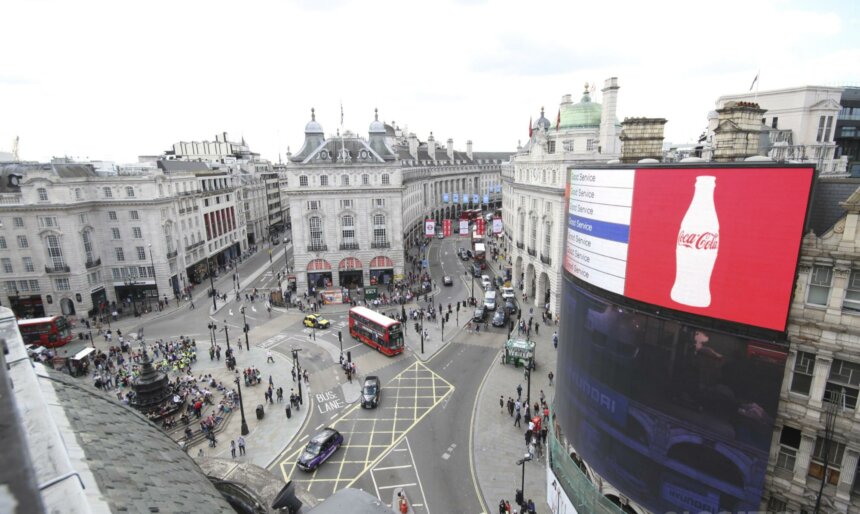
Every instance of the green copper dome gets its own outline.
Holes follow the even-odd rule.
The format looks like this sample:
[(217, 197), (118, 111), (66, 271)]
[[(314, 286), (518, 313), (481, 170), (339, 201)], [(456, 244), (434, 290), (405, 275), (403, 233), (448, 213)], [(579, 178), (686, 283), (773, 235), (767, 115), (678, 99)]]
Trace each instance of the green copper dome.
[(569, 129), (599, 127), (601, 122), (601, 116), (602, 106), (598, 103), (592, 102), (589, 93), (587, 84), (583, 95), (579, 103), (573, 104), (568, 102), (560, 104), (560, 129)]

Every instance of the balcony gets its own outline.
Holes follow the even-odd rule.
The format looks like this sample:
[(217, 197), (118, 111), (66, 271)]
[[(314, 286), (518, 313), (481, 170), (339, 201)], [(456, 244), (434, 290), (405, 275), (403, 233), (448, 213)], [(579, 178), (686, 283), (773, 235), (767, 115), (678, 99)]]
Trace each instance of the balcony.
[(528, 254), (533, 257), (537, 255), (537, 253), (535, 249), (530, 247), (527, 250)]
[(186, 213), (186, 209), (179, 209), (178, 211), (180, 215), (184, 215)]
[(314, 252), (327, 251), (327, 245), (323, 243), (313, 243), (307, 246), (307, 251)]
[(70, 273), (70, 267), (66, 265), (61, 266), (57, 266), (51, 267), (46, 265), (45, 268), (46, 273), (50, 274), (63, 273)]
[(101, 265), (101, 260), (102, 259), (98, 258), (94, 260), (87, 260), (85, 263), (85, 268), (90, 269)]
[(191, 210), (196, 211), (194, 212), (199, 211), (199, 206), (196, 205), (192, 207)]
[(167, 253), (167, 259), (171, 259), (176, 257), (179, 251), (175, 250)]
[(516, 245), (518, 249), (524, 249), (525, 244), (521, 242), (517, 242)]
[(376, 249), (390, 248), (390, 243), (386, 241), (375, 241), (371, 243), (371, 248)]
[(540, 260), (543, 264), (550, 265), (552, 261), (550, 257), (545, 255), (542, 253), (541, 252), (540, 259)]
[(359, 250), (359, 244), (355, 242), (345, 242), (340, 244), (339, 248), (341, 249), (339, 250)]
[(202, 240), (190, 245), (185, 247), (185, 251), (188, 252), (193, 250), (196, 248), (206, 243)]

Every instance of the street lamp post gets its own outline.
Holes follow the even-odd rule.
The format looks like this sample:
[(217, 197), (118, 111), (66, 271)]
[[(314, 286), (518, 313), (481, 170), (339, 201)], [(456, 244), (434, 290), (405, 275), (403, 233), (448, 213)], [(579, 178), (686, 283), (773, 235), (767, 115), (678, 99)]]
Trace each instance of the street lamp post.
[(210, 287), (212, 295), (213, 303), (213, 310), (217, 310), (217, 305), (216, 303), (214, 281), (212, 274), (209, 257), (207, 256), (206, 260), (207, 262), (207, 271), (209, 276), (210, 282)]
[(243, 305), (240, 309), (240, 311), (243, 317), (243, 330), (245, 334), (246, 348), (249, 352), (249, 342), (248, 337), (249, 327), (246, 320), (245, 309)]
[(150, 257), (152, 269), (152, 274), (155, 285), (156, 291), (156, 298), (160, 300), (160, 295), (157, 283), (157, 276), (155, 270), (154, 261), (152, 251), (152, 244), (148, 242), (148, 246)]
[(300, 365), (298, 358), (298, 353), (302, 349), (292, 349), (291, 352), (292, 352), (294, 367), (296, 370), (298, 385), (298, 400), (301, 405), (302, 402), (302, 375)]
[(229, 339), (228, 326), (226, 319), (224, 321), (224, 326), (225, 336), (228, 352), (232, 351), (231, 350)]
[(240, 379), (237, 370), (234, 380), (237, 386), (238, 393), (240, 406), (241, 420), (241, 435), (248, 435), (249, 431), (244, 411), (242, 392), (241, 391)]
[(524, 480), (525, 470), (525, 463), (532, 460), (532, 454), (526, 453), (523, 458), (517, 461), (516, 464), (522, 466), (521, 481), (521, 488), (517, 492), (515, 496), (515, 502), (519, 504), (521, 508), (525, 508)]
[(212, 322), (210, 322), (207, 326), (210, 332), (211, 349), (212, 348), (214, 348), (215, 344), (215, 332), (217, 327), (216, 323)]
[(527, 397), (526, 406), (530, 405), (530, 390), (531, 374), (533, 362), (533, 357), (528, 358), (527, 367), (525, 371), (527, 381)]
[(423, 355), (424, 351), (424, 338), (425, 340), (424, 333), (424, 311), (422, 310), (420, 315), (421, 321), (420, 329), (421, 343), (421, 352)]

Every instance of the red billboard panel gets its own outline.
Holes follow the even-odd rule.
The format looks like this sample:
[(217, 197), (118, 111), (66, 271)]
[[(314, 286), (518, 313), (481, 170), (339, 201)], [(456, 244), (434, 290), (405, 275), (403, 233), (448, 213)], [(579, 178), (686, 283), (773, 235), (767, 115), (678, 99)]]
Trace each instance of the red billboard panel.
[(612, 292), (645, 302), (681, 311), (780, 331), (784, 331), (795, 275), (796, 265), (814, 172), (813, 168), (716, 168), (579, 169), (570, 172), (567, 244), (564, 261), (565, 269), (575, 277)]
[(477, 233), (480, 235), (484, 235), (485, 233), (485, 222), (484, 218), (480, 217), (479, 217), (475, 219)]
[(451, 236), (451, 221), (450, 219), (446, 219), (444, 220), (443, 221), (443, 234), (446, 238), (447, 237)]

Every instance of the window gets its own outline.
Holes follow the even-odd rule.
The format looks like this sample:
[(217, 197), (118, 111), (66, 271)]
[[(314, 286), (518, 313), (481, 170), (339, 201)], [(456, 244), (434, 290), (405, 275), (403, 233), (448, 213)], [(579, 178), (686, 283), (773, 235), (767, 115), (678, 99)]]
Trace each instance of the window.
[(136, 248), (137, 258), (139, 260), (145, 260), (146, 258), (146, 253), (145, 248), (141, 246), (137, 246)]
[(858, 132), (857, 127), (851, 126), (842, 126), (840, 133), (840, 137), (845, 138), (853, 138), (858, 136)]
[(114, 228), (111, 228), (112, 235), (112, 239), (117, 240), (121, 239), (121, 236), (120, 229), (116, 227), (112, 227)]
[(81, 200), (82, 198), (82, 192), (80, 188), (75, 188), (74, 192), (75, 194), (75, 199), (77, 200)]
[(133, 232), (133, 238), (137, 239), (141, 239), (142, 237), (142, 232), (140, 227), (134, 227), (132, 228)]
[(308, 176), (304, 175), (301, 175), (299, 178), (299, 185), (302, 187), (307, 187), (308, 185)]
[(342, 175), (341, 178), (341, 185), (344, 186), (349, 186), (350, 182), (349, 175)]
[(795, 362), (790, 390), (798, 394), (808, 395), (810, 390), (815, 364), (815, 354), (799, 351), (798, 350)]
[(385, 200), (380, 198), (374, 199), (372, 207), (383, 208), (385, 207)]
[(776, 129), (778, 128), (778, 117), (773, 117), (772, 120), (771, 124), (771, 128)]
[[(845, 448), (845, 445), (832, 440), (828, 441), (821, 437), (817, 437), (811, 463), (809, 469), (809, 475), (814, 477), (820, 480), (824, 478), (824, 463), (826, 455), (828, 473), (827, 482), (832, 485), (837, 485), (839, 481), (840, 469)], [(825, 446), (829, 447), (825, 455)]]
[(770, 497), (768, 501), (767, 508), (767, 512), (777, 514), (785, 514), (787, 511), (787, 503), (783, 500), (781, 500), (775, 497)]
[(826, 266), (819, 266), (817, 265), (813, 267), (810, 277), (810, 280), (807, 303), (817, 305), (826, 306), (829, 294), (832, 276), (832, 267)]
[(315, 200), (311, 201), (308, 201), (308, 210), (319, 210), (320, 206), (320, 202)]
[(6, 273), (13, 273), (13, 269), (12, 265), (11, 258), (4, 258), (0, 259), (0, 265), (2, 265), (3, 272)]
[(556, 140), (551, 140), (547, 142), (547, 153), (551, 154), (555, 153)]
[(55, 268), (60, 268), (65, 266), (63, 254), (61, 246), (59, 242), (59, 237), (54, 235), (49, 235), (45, 238), (48, 255), (48, 262)]
[(518, 217), (519, 218), (518, 237), (518, 244), (522, 245), (525, 241), (525, 214), (521, 212)]
[(573, 152), (574, 150), (574, 141), (572, 140), (564, 140), (562, 143), (563, 151), (566, 152)]
[(831, 130), (832, 128), (833, 116), (820, 116), (819, 120), (819, 124), (817, 134), (816, 141), (819, 142), (825, 143), (830, 141)]
[(342, 234), (343, 244), (355, 244), (355, 234), (354, 219), (352, 215), (346, 215), (341, 218)]
[(79, 223), (82, 225), (87, 224), (88, 220), (87, 215), (86, 213), (81, 213), (78, 215), (79, 221)]
[(126, 192), (126, 196), (130, 198), (135, 196), (134, 190), (133, 187), (129, 186), (128, 185), (125, 189)]
[(323, 245), (323, 237), (321, 217), (314, 216), (309, 219), (309, 223), (310, 241), (311, 246), (318, 247)]
[(59, 226), (56, 217), (52, 216), (46, 216), (42, 217), (39, 217), (39, 224), (40, 228), (56, 228)]
[(533, 215), (530, 219), (530, 227), (529, 250), (531, 251), (536, 249), (537, 231), (538, 224), (537, 223), (537, 217)]
[(856, 311), (860, 311), (860, 270), (852, 270), (846, 287), (845, 297), (843, 301), (843, 310)]
[(112, 221), (117, 221), (117, 213), (114, 211), (108, 211), (109, 220)]
[(7, 245), (6, 240), (4, 236), (0, 236), (0, 249), (7, 249)]
[(369, 174), (362, 174), (362, 185), (369, 185), (370, 181), (370, 179)]
[(123, 248), (115, 248), (115, 250), (116, 260), (122, 262), (120, 261), (125, 261)]
[(834, 359), (832, 363), (827, 383), (824, 392), (823, 401), (835, 404), (845, 410), (854, 410), (857, 404), (858, 394), (860, 390), (860, 364), (850, 362), (838, 359)]
[(55, 286), (56, 290), (61, 291), (67, 291), (71, 289), (70, 287), (69, 278), (55, 278)]
[(25, 272), (34, 272), (35, 270), (32, 259), (31, 257), (23, 257), (23, 264)]
[(93, 251), (91, 232), (90, 230), (84, 230), (82, 233), (82, 239), (83, 245), (85, 252), (86, 262), (90, 263), (95, 261)]
[(19, 217), (15, 217), (14, 216), (13, 221), (14, 228), (24, 228), (24, 223), (23, 218)]
[(132, 220), (139, 220), (139, 214), (137, 210), (133, 210), (129, 212), (130, 218)]
[(351, 208), (353, 207), (353, 200), (351, 199), (345, 199), (341, 200), (341, 207), (342, 209)]
[(389, 174), (382, 174), (381, 178), (382, 182), (382, 185), (390, 185), (390, 178)]
[(328, 186), (328, 176), (326, 175), (321, 175), (320, 178), (320, 185), (323, 186)]
[(38, 198), (40, 202), (44, 202), (48, 201), (48, 194), (46, 189), (44, 188), (38, 188), (37, 190)]
[(800, 430), (787, 426), (783, 426), (780, 437), (779, 447), (779, 451), (776, 462), (776, 467), (783, 469), (788, 470), (793, 472), (795, 466), (797, 453), (801, 442), (801, 434)]
[(548, 221), (544, 225), (545, 232), (543, 244), (542, 255), (548, 258), (550, 257), (551, 239), (552, 227), (552, 223)]
[(23, 235), (18, 235), (17, 238), (18, 247), (21, 248), (28, 248), (29, 244), (27, 236)]
[(103, 189), (103, 193), (105, 198), (112, 198), (112, 190), (108, 187), (104, 187)]
[(373, 241), (375, 245), (382, 246), (387, 244), (386, 235), (386, 220), (384, 215), (380, 214), (375, 214), (372, 219), (373, 227)]
[(586, 142), (586, 150), (590, 152), (596, 150), (597, 142), (597, 140), (589, 138)]

